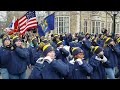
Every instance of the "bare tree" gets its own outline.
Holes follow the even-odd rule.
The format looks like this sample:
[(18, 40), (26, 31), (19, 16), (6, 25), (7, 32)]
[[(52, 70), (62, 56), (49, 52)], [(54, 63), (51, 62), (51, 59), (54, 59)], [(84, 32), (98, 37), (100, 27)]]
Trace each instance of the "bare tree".
[[(113, 21), (113, 16), (112, 11), (105, 11), (112, 19)], [(118, 11), (117, 15), (119, 13)]]

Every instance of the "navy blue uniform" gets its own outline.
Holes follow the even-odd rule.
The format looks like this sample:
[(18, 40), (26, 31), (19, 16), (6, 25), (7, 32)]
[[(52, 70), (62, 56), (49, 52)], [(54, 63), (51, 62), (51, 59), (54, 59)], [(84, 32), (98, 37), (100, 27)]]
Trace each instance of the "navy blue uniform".
[(68, 63), (68, 61), (66, 57), (70, 56), (69, 55), (69, 52), (63, 48), (61, 48), (58, 50), (59, 49), (55, 50), (56, 58), (57, 59), (61, 59), (64, 63)]
[(72, 65), (70, 62), (69, 67), (69, 72), (68, 79), (87, 79), (87, 76), (90, 76), (92, 74), (93, 68), (88, 64), (87, 64), (85, 60), (81, 60), (83, 61), (83, 64), (81, 65), (79, 65), (79, 63), (75, 61)]
[(30, 79), (62, 79), (68, 74), (69, 70), (69, 69), (68, 65), (67, 65), (60, 60), (55, 60), (50, 63), (50, 64), (46, 61), (43, 62), (43, 64), (36, 63), (34, 68), (33, 69), (29, 78)]
[(7, 68), (8, 64), (8, 62), (11, 58), (11, 49), (10, 48), (0, 47), (0, 68)]
[(91, 78), (94, 79), (106, 79), (106, 75), (105, 68), (109, 68), (110, 66), (110, 62), (108, 61), (104, 63), (102, 63), (102, 62), (95, 59), (96, 55), (95, 53), (90, 59), (89, 63), (93, 68), (93, 73), (91, 74)]
[(111, 68), (113, 68), (117, 66), (118, 64), (117, 51), (119, 55), (119, 48), (116, 46), (112, 47), (106, 46), (108, 47), (104, 48), (104, 53), (106, 57), (110, 62), (111, 64)]
[(28, 51), (29, 51), (29, 55), (30, 63), (31, 65), (35, 65), (35, 64), (37, 60), (40, 56), (40, 55), (42, 52), (41, 51), (37, 52), (37, 50), (38, 46), (34, 47), (35, 46), (29, 46)]
[(16, 47), (16, 49), (12, 51), (11, 52), (11, 57), (9, 61), (8, 68), (8, 72), (13, 75), (18, 75), (25, 72), (27, 68), (27, 59), (29, 54), (28, 53), (26, 49), (24, 48), (22, 48)]

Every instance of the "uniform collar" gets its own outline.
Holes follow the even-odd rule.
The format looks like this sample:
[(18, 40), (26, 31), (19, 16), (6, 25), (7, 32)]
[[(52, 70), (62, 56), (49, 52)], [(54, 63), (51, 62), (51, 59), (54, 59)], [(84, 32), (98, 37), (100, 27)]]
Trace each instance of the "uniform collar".
[(44, 60), (42, 56), (41, 58), (39, 58), (36, 62), (40, 64), (43, 64)]

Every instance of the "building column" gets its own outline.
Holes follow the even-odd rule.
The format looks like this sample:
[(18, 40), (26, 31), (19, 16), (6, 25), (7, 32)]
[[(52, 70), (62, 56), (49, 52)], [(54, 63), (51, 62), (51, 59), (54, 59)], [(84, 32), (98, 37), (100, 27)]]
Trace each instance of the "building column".
[(80, 32), (82, 32), (82, 28), (81, 21), (81, 15), (82, 11), (80, 11)]
[(80, 31), (80, 11), (77, 11), (77, 28), (76, 33), (79, 33)]
[(105, 27), (107, 30), (107, 12), (106, 15), (106, 27)]

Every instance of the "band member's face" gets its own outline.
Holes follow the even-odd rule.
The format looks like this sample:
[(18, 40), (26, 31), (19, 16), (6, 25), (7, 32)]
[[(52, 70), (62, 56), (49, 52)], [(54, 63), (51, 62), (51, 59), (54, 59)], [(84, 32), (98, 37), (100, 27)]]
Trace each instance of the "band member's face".
[(21, 40), (19, 40), (15, 42), (16, 46), (20, 47), (22, 44)]
[(58, 46), (63, 48), (63, 45)]
[(102, 40), (103, 36), (102, 34), (100, 38), (101, 38)]
[(10, 40), (5, 40), (4, 42), (4, 46), (6, 46), (10, 45)]
[(53, 51), (51, 51), (46, 55), (52, 58), (50, 59), (54, 59), (55, 57), (55, 52)]
[(84, 53), (79, 53), (75, 56), (78, 60), (78, 58), (82, 59), (84, 57)]

